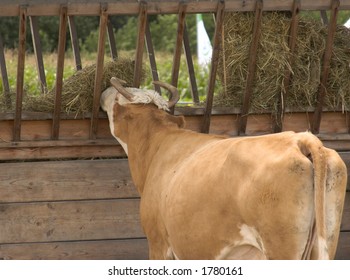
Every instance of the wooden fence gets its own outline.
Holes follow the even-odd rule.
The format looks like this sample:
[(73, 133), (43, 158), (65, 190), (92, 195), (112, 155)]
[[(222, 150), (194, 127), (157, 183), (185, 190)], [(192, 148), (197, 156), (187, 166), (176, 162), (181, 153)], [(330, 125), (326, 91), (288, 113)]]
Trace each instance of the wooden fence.
[[(186, 24), (186, 15), (194, 13), (213, 13), (216, 22), (213, 40), (213, 55), (204, 106), (196, 106), (189, 108), (175, 107), (175, 114), (185, 114), (188, 128), (199, 132), (235, 135), (256, 135), (286, 130), (303, 131), (310, 129), (319, 136), (326, 146), (337, 150), (350, 167), (350, 152), (349, 115), (342, 112), (327, 112), (323, 110), (324, 86), (327, 81), (337, 15), (339, 10), (350, 10), (350, 0), (335, 0), (237, 1), (233, 0), (203, 1), (105, 1), (87, 0), (83, 1), (3, 0), (0, 4), (0, 17), (10, 16), (19, 18), (17, 78), (14, 113), (0, 113), (0, 155), (1, 167), (0, 182), (0, 258), (29, 259), (147, 259), (147, 245), (139, 224), (138, 207), (138, 197), (131, 182), (124, 153), (120, 145), (111, 137), (106, 116), (99, 108), (100, 89), (105, 52), (105, 41), (107, 36), (112, 58), (118, 57), (113, 30), (109, 17), (115, 15), (125, 15), (138, 16), (138, 31), (135, 57), (134, 86), (140, 86), (140, 73), (146, 46), (154, 80), (158, 80), (157, 68), (148, 21), (148, 14), (178, 14), (178, 23), (173, 60), (172, 84), (177, 86), (181, 55), (184, 49), (190, 79), (193, 102), (198, 105), (198, 92)], [(292, 11), (290, 48), (294, 49), (299, 11), (330, 11), (328, 32), (316, 108), (306, 112), (284, 112), (283, 97), (279, 102), (279, 118), (273, 118), (270, 113), (256, 115), (248, 114), (255, 72), (256, 48), (259, 41), (260, 23), (265, 11)], [(244, 100), (241, 108), (213, 108), (214, 89), (222, 34), (223, 14), (229, 11), (255, 11), (255, 19)], [(92, 112), (78, 118), (60, 113), (63, 70), (65, 60), (66, 30), (68, 26), (77, 70), (82, 68), (78, 42), (79, 31), (75, 26), (74, 16), (100, 16), (95, 79), (94, 102)], [(60, 18), (57, 52), (57, 66), (54, 110), (50, 113), (24, 112), (22, 108), (24, 90), (25, 42), (27, 32), (31, 32), (38, 71), (38, 77), (44, 92), (46, 83), (38, 25), (39, 16), (56, 16)], [(348, 191), (337, 258), (350, 259), (350, 196)], [(3, 40), (0, 33), (0, 64), (4, 95), (10, 95)], [(286, 68), (285, 85), (289, 84), (290, 74)], [(81, 159), (66, 161), (52, 161), (52, 159)], [(109, 157), (124, 159), (99, 159)], [(25, 29), (29, 20), (30, 30)]]

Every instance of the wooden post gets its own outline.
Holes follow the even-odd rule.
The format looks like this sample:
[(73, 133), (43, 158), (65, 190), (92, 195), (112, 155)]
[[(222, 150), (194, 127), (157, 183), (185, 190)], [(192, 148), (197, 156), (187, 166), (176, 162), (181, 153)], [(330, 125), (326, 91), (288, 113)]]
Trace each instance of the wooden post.
[(76, 27), (75, 23), (74, 16), (68, 16), (69, 29), (70, 33), (72, 47), (73, 53), (74, 58), (75, 62), (76, 69), (77, 71), (82, 69), (82, 65), (80, 53), (79, 48), (79, 44)]
[(211, 117), (212, 106), (213, 102), (214, 90), (216, 79), (216, 75), (218, 66), (219, 54), (221, 46), (221, 41), (224, 11), (225, 5), (225, 0), (219, 0), (218, 3), (216, 15), (216, 23), (214, 35), (213, 51), (212, 53), (211, 66), (209, 76), (209, 80), (208, 84), (206, 104), (203, 119), (201, 130), (202, 133), (209, 133)]
[(5, 99), (5, 104), (6, 108), (11, 109), (11, 100), (10, 89), (7, 71), (5, 56), (4, 51), (3, 40), (1, 34), (0, 35), (0, 69), (2, 81), (3, 88), (3, 92)]
[(177, 30), (177, 34), (174, 52), (172, 68), (172, 76), (171, 74), (172, 79), (171, 84), (177, 88), (179, 72), (181, 55), (184, 30), (185, 20), (187, 5), (182, 0), (180, 3), (179, 1), (178, 21)]
[[(177, 87), (179, 74), (181, 55), (182, 49), (183, 36), (184, 32), (185, 20), (187, 6), (185, 2), (181, 1), (179, 4), (178, 19), (177, 34), (174, 53), (173, 60), (171, 78), (172, 76), (171, 84), (176, 87)], [(174, 113), (174, 106), (173, 107), (169, 109), (172, 114)]]
[(17, 75), (16, 90), (16, 105), (14, 118), (13, 137), (13, 141), (20, 141), (21, 135), (21, 125), (22, 109), (22, 105), (24, 86), (24, 77), (25, 55), (26, 33), (27, 11), (26, 7), (19, 7), (19, 30), (18, 53)]
[(46, 93), (47, 89), (46, 77), (45, 72), (43, 60), (42, 49), (40, 40), (38, 22), (38, 18), (34, 16), (29, 17), (30, 21), (30, 25), (32, 37), (34, 52), (36, 60), (37, 69), (42, 93)]
[(332, 0), (330, 24), (329, 22), (328, 31), (326, 42), (326, 46), (324, 55), (323, 59), (323, 63), (320, 83), (317, 96), (317, 102), (315, 110), (312, 121), (311, 128), (312, 133), (317, 134), (319, 133), (320, 124), (325, 94), (326, 94), (326, 90), (327, 82), (329, 74), (331, 59), (333, 47), (334, 38), (336, 30), (337, 18), (338, 11), (340, 3), (340, 0)]
[(65, 53), (66, 38), (67, 22), (67, 6), (62, 5), (60, 9), (60, 13), (59, 36), (58, 48), (57, 61), (56, 80), (55, 93), (55, 99), (53, 117), (52, 130), (51, 139), (56, 141), (59, 137), (60, 120), (61, 108), (62, 91), (63, 81), (64, 63)]
[(117, 60), (118, 56), (117, 51), (115, 37), (114, 35), (113, 28), (112, 24), (110, 20), (108, 20), (107, 25), (108, 40), (111, 54), (111, 58), (114, 60)]
[(187, 65), (189, 76), (190, 83), (191, 87), (191, 91), (192, 99), (195, 104), (199, 104), (199, 100), (197, 83), (196, 80), (195, 73), (192, 56), (191, 53), (189, 37), (187, 29), (186, 22), (184, 26), (183, 42), (183, 46)]
[(90, 139), (96, 139), (97, 132), (98, 128), (98, 116), (100, 105), (101, 89), (103, 73), (105, 47), (106, 31), (108, 19), (107, 6), (106, 4), (101, 4), (101, 10), (99, 28), (99, 33), (98, 46), (97, 57), (95, 77), (94, 88), (93, 104), (91, 122)]
[[(285, 110), (285, 102), (288, 95), (289, 88), (291, 79), (291, 70), (287, 67), (285, 71), (283, 83), (283, 87), (280, 94), (277, 98), (277, 111), (274, 116), (274, 121), (273, 128), (274, 132), (281, 132), (283, 128), (283, 121)], [(294, 0), (292, 10), (292, 15), (290, 31), (289, 38), (289, 53), (288, 62), (292, 67), (293, 56), (295, 52), (296, 41), (298, 29), (299, 16), (300, 6), (300, 0)]]
[(138, 26), (138, 33), (136, 51), (135, 61), (134, 74), (134, 79), (133, 86), (137, 88), (140, 87), (141, 81), (142, 61), (144, 48), (145, 40), (146, 25), (147, 17), (147, 2), (142, 0), (139, 5), (140, 5), (139, 15)]
[[(153, 81), (159, 81), (159, 79), (156, 62), (155, 58), (155, 54), (151, 36), (150, 28), (149, 23), (147, 18), (146, 23), (145, 36), (146, 42), (146, 46), (149, 58), (151, 71)], [(159, 93), (161, 94), (161, 89), (159, 85), (154, 85), (155, 90)]]
[(248, 116), (250, 105), (251, 98), (253, 90), (253, 86), (255, 75), (256, 70), (257, 54), (261, 31), (262, 12), (263, 6), (263, 0), (256, 0), (255, 18), (254, 25), (253, 29), (252, 42), (250, 46), (249, 55), (248, 70), (245, 91), (243, 99), (243, 103), (240, 115), (238, 119), (238, 135), (245, 134), (246, 130)]

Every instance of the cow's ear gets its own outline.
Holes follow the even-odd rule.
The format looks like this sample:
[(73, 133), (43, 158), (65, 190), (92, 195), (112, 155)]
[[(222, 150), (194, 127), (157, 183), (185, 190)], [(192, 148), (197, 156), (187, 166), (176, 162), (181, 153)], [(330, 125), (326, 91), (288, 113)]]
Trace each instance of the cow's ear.
[(185, 124), (185, 120), (184, 116), (177, 116), (169, 115), (171, 122), (176, 123), (179, 128), (184, 128)]

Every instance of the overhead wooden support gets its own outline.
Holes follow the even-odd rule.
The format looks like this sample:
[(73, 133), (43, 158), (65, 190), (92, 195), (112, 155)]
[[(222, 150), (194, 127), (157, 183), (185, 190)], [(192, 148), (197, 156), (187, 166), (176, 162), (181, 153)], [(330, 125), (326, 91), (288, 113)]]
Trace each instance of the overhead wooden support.
[(24, 77), (25, 55), (26, 33), (27, 11), (26, 7), (20, 7), (19, 12), (19, 28), (18, 51), (17, 77), (16, 86), (16, 105), (14, 118), (13, 137), (13, 141), (20, 141), (21, 135), (21, 126), (22, 108), (22, 104), (24, 88)]
[(189, 76), (191, 91), (192, 99), (195, 104), (199, 104), (199, 100), (197, 82), (196, 83), (195, 73), (192, 56), (191, 53), (189, 37), (187, 29), (186, 22), (184, 26), (183, 42), (183, 46), (187, 65)]
[(327, 82), (329, 74), (333, 45), (337, 22), (337, 16), (339, 8), (340, 2), (339, 0), (332, 0), (331, 13), (330, 21), (328, 27), (328, 32), (326, 42), (325, 53), (324, 53), (322, 69), (321, 74), (321, 78), (317, 96), (317, 102), (315, 110), (313, 117), (311, 128), (312, 133), (316, 134), (320, 132), (319, 131), (321, 120), (323, 106), (324, 102), (324, 98), (326, 93)]
[(134, 79), (133, 86), (137, 88), (140, 87), (141, 82), (142, 62), (144, 48), (145, 42), (146, 24), (147, 20), (147, 2), (142, 0), (139, 5), (139, 9), (138, 28), (138, 33), (136, 49), (135, 61), (134, 74)]
[(296, 41), (298, 30), (299, 14), (301, 5), (300, 0), (295, 0), (293, 4), (292, 11), (292, 16), (290, 28), (289, 39), (289, 51), (288, 64), (291, 66), (286, 68), (283, 81), (283, 88), (281, 88), (281, 93), (277, 97), (277, 109), (276, 114), (272, 117), (274, 117), (273, 130), (275, 132), (281, 132), (283, 128), (283, 121), (285, 110), (285, 101), (288, 95), (289, 88), (291, 80), (291, 70), (293, 67), (293, 56), (295, 52)]
[(117, 51), (115, 38), (113, 28), (113, 26), (110, 20), (108, 20), (107, 25), (108, 40), (110, 49), (111, 57), (114, 60), (116, 60), (118, 56)]
[(38, 74), (40, 84), (42, 93), (46, 93), (47, 89), (47, 87), (45, 71), (44, 67), (42, 50), (40, 38), (39, 34), (38, 19), (36, 16), (31, 16), (29, 17), (30, 21), (30, 25), (34, 51), (36, 62)]
[(263, 4), (263, 0), (257, 0), (256, 2), (255, 17), (252, 37), (252, 41), (250, 46), (249, 55), (249, 59), (248, 66), (246, 84), (244, 94), (242, 107), (240, 116), (238, 119), (238, 134), (245, 134), (247, 123), (250, 104), (253, 88), (254, 80), (256, 72), (257, 54), (260, 37), (261, 31), (261, 27)]
[(55, 93), (55, 100), (53, 117), (52, 132), (51, 139), (56, 141), (59, 137), (60, 119), (61, 107), (62, 93), (63, 79), (64, 65), (65, 49), (66, 41), (67, 19), (68, 18), (67, 11), (67, 5), (62, 5), (60, 9), (60, 13), (59, 36), (58, 46), (57, 63), (56, 78)]
[(203, 119), (201, 130), (202, 133), (209, 133), (210, 124), (211, 118), (211, 113), (213, 102), (215, 82), (216, 82), (216, 75), (218, 66), (220, 47), (221, 49), (221, 40), (223, 24), (224, 11), (225, 7), (225, 0), (219, 0), (218, 2), (216, 14), (216, 23), (214, 35), (213, 49), (209, 77), (207, 92), (206, 104)]
[(7, 108), (10, 108), (11, 106), (11, 100), (10, 89), (7, 71), (6, 62), (4, 53), (4, 49), (3, 40), (1, 34), (0, 35), (0, 70), (2, 81), (3, 88), (3, 92), (5, 99), (5, 104)]
[[(146, 21), (145, 38), (146, 42), (146, 46), (148, 54), (150, 64), (152, 79), (154, 81), (159, 81), (159, 77), (156, 63), (155, 54), (152, 40), (151, 35), (151, 33), (148, 18)], [(154, 85), (154, 89), (159, 93), (161, 93), (161, 89), (159, 85)]]
[(101, 4), (101, 10), (99, 28), (98, 48), (97, 53), (96, 70), (95, 74), (94, 89), (93, 104), (91, 120), (90, 139), (96, 139), (97, 132), (98, 126), (98, 116), (100, 105), (101, 89), (103, 73), (104, 61), (105, 48), (106, 32), (108, 19), (107, 6), (106, 4)]
[(79, 43), (78, 38), (74, 16), (68, 16), (68, 19), (70, 34), (72, 46), (73, 54), (75, 62), (75, 66), (77, 71), (82, 69), (82, 65), (79, 47)]

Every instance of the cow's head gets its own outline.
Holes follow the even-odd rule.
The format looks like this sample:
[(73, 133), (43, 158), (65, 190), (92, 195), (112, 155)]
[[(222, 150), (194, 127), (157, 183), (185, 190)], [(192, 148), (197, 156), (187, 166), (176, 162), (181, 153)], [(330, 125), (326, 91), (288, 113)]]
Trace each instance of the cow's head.
[[(153, 104), (157, 107), (153, 106), (155, 110), (167, 111), (176, 104), (179, 99), (178, 90), (173, 86), (162, 82), (156, 81), (154, 83), (168, 90), (170, 94), (170, 100), (168, 101), (159, 95), (159, 93), (153, 90), (149, 90), (136, 88), (127, 88), (123, 87), (123, 81), (113, 77), (111, 80), (112, 87), (108, 88), (102, 93), (100, 103), (103, 110), (107, 112), (109, 120), (110, 129), (112, 134), (123, 147), (126, 153), (128, 153), (127, 143), (128, 144), (126, 133), (127, 135), (128, 128), (128, 121), (131, 117), (133, 108), (128, 105), (133, 104)], [(178, 123), (178, 126), (183, 126), (184, 124), (183, 118), (178, 118), (167, 114), (167, 118), (171, 118), (174, 122)], [(136, 110), (142, 110), (142, 108)]]

